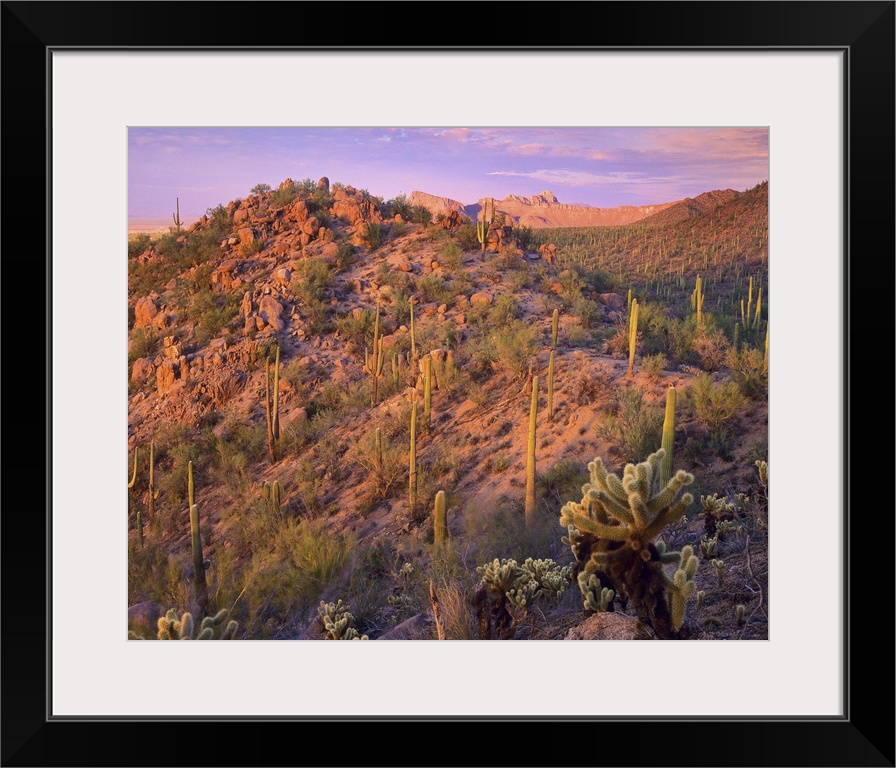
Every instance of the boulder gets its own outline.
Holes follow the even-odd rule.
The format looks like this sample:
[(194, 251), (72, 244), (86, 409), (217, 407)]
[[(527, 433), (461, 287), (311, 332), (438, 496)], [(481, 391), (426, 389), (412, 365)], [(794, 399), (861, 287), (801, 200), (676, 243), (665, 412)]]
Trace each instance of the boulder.
[(135, 327), (147, 326), (151, 324), (153, 319), (159, 311), (153, 299), (149, 297), (143, 297), (136, 302), (135, 307)]
[(142, 383), (151, 375), (154, 369), (153, 360), (151, 357), (143, 357), (135, 360), (132, 367), (131, 380), (137, 383)]
[(606, 293), (597, 295), (597, 299), (599, 303), (604, 305), (615, 311), (625, 311), (627, 306), (626, 299), (620, 295), (615, 293)]
[(646, 640), (657, 639), (652, 629), (637, 618), (616, 612), (601, 612), (593, 615), (577, 626), (570, 629), (564, 640)]

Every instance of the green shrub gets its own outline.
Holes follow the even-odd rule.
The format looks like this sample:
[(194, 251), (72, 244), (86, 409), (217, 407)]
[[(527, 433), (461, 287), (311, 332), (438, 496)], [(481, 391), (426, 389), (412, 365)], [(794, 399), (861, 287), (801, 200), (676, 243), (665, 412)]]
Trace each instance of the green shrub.
[(768, 390), (768, 377), (765, 365), (763, 353), (753, 348), (745, 347), (738, 351), (732, 348), (728, 349), (725, 356), (725, 365), (730, 369), (733, 379), (742, 394), (751, 399), (757, 400), (766, 398)]
[(633, 387), (618, 391), (615, 398), (615, 414), (608, 417), (605, 423), (598, 427), (598, 436), (612, 443), (613, 448), (626, 462), (638, 462), (655, 451), (661, 444), (663, 417), (657, 409), (652, 408), (645, 402), (643, 390)]
[(385, 240), (386, 232), (385, 226), (375, 222), (368, 222), (365, 226), (363, 231), (362, 238), (370, 251), (374, 251), (380, 247)]
[(411, 220), (419, 223), (426, 227), (432, 223), (432, 212), (425, 206), (419, 205), (417, 206), (413, 206), (411, 214)]
[(134, 258), (142, 254), (152, 243), (152, 238), (149, 233), (137, 233), (129, 236), (128, 241), (128, 259)]
[(650, 380), (655, 381), (660, 381), (662, 372), (666, 369), (668, 362), (664, 354), (658, 353), (643, 358), (641, 365), (641, 369)]
[(251, 188), (250, 193), (254, 195), (263, 195), (271, 190), (271, 185), (264, 183), (258, 183)]
[(452, 236), (460, 248), (465, 252), (479, 249), (480, 247), (477, 237), (475, 225), (471, 223), (466, 223), (461, 225), (454, 231)]
[(448, 304), (452, 302), (457, 294), (451, 283), (438, 275), (431, 274), (421, 277), (417, 282), (417, 289), (422, 295), (424, 301), (439, 304)]
[(494, 369), (507, 373), (519, 378), (524, 378), (527, 372), (529, 359), (537, 352), (539, 336), (538, 331), (520, 320), (513, 320), (497, 330), (488, 337), (488, 355)]
[(694, 415), (695, 420), (705, 429), (711, 437), (719, 437), (725, 424), (736, 418), (748, 403), (735, 382), (715, 382), (709, 374), (701, 372), (694, 376), (689, 387), (685, 390), (686, 400)]

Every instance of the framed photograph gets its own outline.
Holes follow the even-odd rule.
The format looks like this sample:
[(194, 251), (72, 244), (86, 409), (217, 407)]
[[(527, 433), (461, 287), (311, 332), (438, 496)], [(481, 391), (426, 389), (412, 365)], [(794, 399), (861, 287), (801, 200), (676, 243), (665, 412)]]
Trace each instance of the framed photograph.
[[(258, 727), (297, 722), (342, 741), (358, 725), (372, 725), (378, 740), (424, 726), (437, 754), (410, 756), (381, 743), (341, 747), (352, 764), (894, 766), (893, 680), (880, 674), (881, 654), (892, 654), (892, 610), (878, 601), (893, 583), (892, 516), (878, 512), (850, 458), (853, 426), (880, 422), (875, 395), (853, 398), (851, 361), (869, 369), (879, 358), (860, 344), (879, 335), (875, 309), (892, 306), (892, 283), (857, 267), (893, 263), (894, 3), (561, 3), (538, 8), (539, 44), (496, 44), (488, 39), (466, 45), (294, 45), (296, 31), (279, 22), (285, 4), (140, 4), (3, 2), (6, 233), (30, 233), (7, 251), (7, 266), (46, 237), (46, 483), (45, 548), (35, 544), (34, 520), (6, 505), (6, 603), (20, 633), (8, 617), (5, 654), (2, 765), (150, 765), (168, 748), (186, 765), (248, 765), (278, 762), (255, 754)], [(237, 130), (278, 161), (279, 148), (266, 130), (429, 130), (447, 131), (540, 131), (557, 148), (561, 131), (667, 131), (679, 143), (637, 148), (655, 159), (695, 150), (709, 167), (757, 153), (767, 165), (767, 296), (756, 311), (774, 319), (768, 350), (767, 455), (777, 474), (766, 517), (769, 533), (761, 632), (694, 639), (673, 619), (674, 641), (651, 643), (519, 637), (530, 642), (375, 642), (369, 643), (239, 642), (187, 647), (126, 641), (122, 618), (138, 573), (125, 557), (122, 489), (109, 478), (123, 472), (123, 441), (129, 410), (122, 365), (130, 339), (123, 321), (130, 274), (123, 253), (138, 193), (133, 183), (138, 162), (163, 160), (134, 150), (141, 141), (165, 151), (164, 133), (209, 145)], [(333, 173), (296, 162), (265, 189), (242, 190), (265, 202)], [(214, 219), (217, 197), (195, 211), (176, 198), (171, 240)], [(493, 6), (494, 18), (529, 40), (536, 5)], [(361, 28), (411, 9), (397, 5), (352, 5), (352, 25)], [(480, 724), (497, 736), (475, 749), (436, 730)], [(570, 160), (527, 170), (532, 181), (578, 172)], [(240, 309), (254, 336), (268, 332), (260, 308)], [(207, 19), (214, 13), (229, 15), (233, 30), (217, 40)], [(296, 6), (320, 19), (350, 6)], [(141, 194), (166, 180), (141, 168)], [(737, 195), (756, 189), (764, 179), (743, 175)], [(850, 309), (856, 287), (861, 330), (853, 334)], [(216, 244), (251, 259), (252, 243)], [(516, 139), (517, 154), (536, 153), (536, 139)], [(234, 739), (236, 722), (253, 726), (251, 739)], [(862, 684), (869, 679), (884, 687), (883, 704)], [(113, 733), (115, 724), (127, 727), (129, 748)], [(711, 128), (727, 153), (704, 143)], [(460, 14), (466, 7), (437, 4), (433, 10)], [(482, 173), (523, 174), (511, 165)], [(296, 309), (295, 332), (311, 321)], [(219, 194), (203, 180), (195, 195)], [(230, 169), (245, 148), (233, 143)], [(667, 285), (656, 277), (653, 296)]]

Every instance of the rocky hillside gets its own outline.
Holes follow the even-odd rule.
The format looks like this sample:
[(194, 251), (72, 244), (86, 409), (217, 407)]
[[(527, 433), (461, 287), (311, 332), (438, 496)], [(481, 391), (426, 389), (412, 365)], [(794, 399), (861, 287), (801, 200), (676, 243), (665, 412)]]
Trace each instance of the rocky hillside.
[[(517, 219), (497, 218), (480, 244), (476, 227), (449, 201), (437, 203), (418, 195), (386, 201), (348, 186), (286, 180), (277, 189), (216, 206), (186, 230), (129, 241), (128, 477), (129, 481), (129, 630), (152, 637), (164, 612), (227, 613), (234, 636), (246, 639), (343, 638), (616, 638), (704, 639), (767, 638), (767, 475), (756, 466), (767, 459), (767, 374), (763, 364), (764, 315), (750, 294), (750, 326), (736, 331), (734, 313), (673, 311), (656, 291), (626, 296), (627, 285), (564, 258), (563, 248), (535, 250), (517, 236)], [(653, 526), (610, 504), (593, 531), (588, 509), (577, 508), (594, 458), (622, 479), (625, 468), (645, 461), (665, 444), (683, 475), (659, 497), (666, 475), (630, 492), (643, 495)], [(196, 560), (188, 510), (194, 502), (203, 546)], [(674, 424), (663, 430), (670, 386), (677, 395)], [(556, 208), (545, 193), (542, 203), (513, 204)], [(629, 346), (635, 305), (638, 332)], [(618, 548), (625, 526), (631, 547)]]

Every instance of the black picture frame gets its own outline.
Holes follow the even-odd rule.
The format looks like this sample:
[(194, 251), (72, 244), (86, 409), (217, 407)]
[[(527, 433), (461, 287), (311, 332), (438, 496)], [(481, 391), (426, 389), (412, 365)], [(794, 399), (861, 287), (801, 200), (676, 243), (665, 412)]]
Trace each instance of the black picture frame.
[[(51, 381), (63, 374), (51, 370), (46, 353), (46, 429), (7, 427), (7, 447), (18, 453), (31, 437), (28, 467), (43, 454), (46, 464), (32, 485), (8, 474), (2, 539), (3, 585), (2, 766), (280, 765), (285, 764), (407, 765), (894, 766), (893, 609), (893, 515), (871, 481), (871, 442), (856, 443), (864, 463), (852, 460), (852, 432), (880, 422), (881, 328), (893, 325), (877, 315), (893, 302), (894, 208), (894, 2), (808, 2), (625, 2), (432, 4), (432, 18), (445, 22), (454, 48), (513, 50), (551, 49), (612, 50), (769, 48), (798, 51), (841, 49), (846, 83), (844, 250), (847, 260), (842, 298), (805, 295), (807, 321), (828, 302), (843, 300), (845, 358), (836, 374), (844, 377), (844, 464), (836, 467), (819, 447), (818, 477), (806, 478), (807, 504), (824, 491), (824, 474), (842, 471), (847, 534), (843, 542), (845, 563), (844, 716), (839, 718), (628, 718), (374, 717), (305, 719), (300, 723), (284, 718), (51, 718), (47, 711), (49, 675), (49, 480), (51, 476)], [(372, 47), (406, 50), (439, 48), (441, 44), (408, 46), (395, 18), (421, 19), (422, 7), (391, 3), (342, 4), (331, 22), (328, 3), (2, 2), (3, 181), (7, 287), (23, 290), (16, 270), (31, 286), (46, 285), (45, 350), (51, 348), (49, 306), (52, 238), (47, 236), (45, 260), (37, 258), (49, 220), (50, 61), (54, 49), (198, 49), (296, 48), (297, 39), (332, 50), (365, 47), (325, 43), (346, 20), (357, 31), (384, 29)], [(34, 357), (34, 338), (42, 335), (32, 323), (25, 333), (19, 324), (6, 324), (6, 359), (13, 362), (6, 400), (11, 409), (35, 410), (33, 375), (16, 369)], [(657, 670), (673, 696), (704, 697), (710, 711), (714, 674), (729, 678), (718, 685), (736, 685), (737, 661), (724, 674), (712, 669)], [(282, 23), (212, 25), (207, 18), (213, 8), (233, 21), (240, 13), (270, 19), (286, 13), (288, 5), (309, 20), (303, 29)], [(578, 675), (601, 696), (599, 670), (573, 660), (558, 660), (558, 676)], [(792, 556), (806, 558), (807, 581), (828, 579), (824, 554), (801, 552), (797, 541)], [(44, 515), (33, 497), (33, 487), (47, 487)], [(13, 505), (11, 484), (28, 486)], [(858, 397), (853, 397), (852, 362), (856, 363)], [(818, 616), (818, 633), (829, 631), (825, 617)], [(179, 696), (185, 681), (170, 681)], [(363, 724), (366, 740), (353, 736)], [(320, 742), (337, 756), (317, 751)]]

